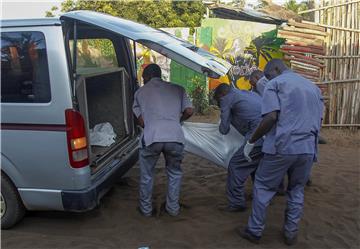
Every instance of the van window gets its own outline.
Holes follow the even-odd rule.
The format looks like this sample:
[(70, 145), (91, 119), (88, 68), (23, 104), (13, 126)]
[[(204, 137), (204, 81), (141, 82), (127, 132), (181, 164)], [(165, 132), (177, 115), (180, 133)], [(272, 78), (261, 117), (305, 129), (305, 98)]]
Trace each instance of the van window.
[[(114, 46), (111, 40), (107, 39), (77, 39), (77, 68), (111, 68), (118, 67), (118, 63)], [(71, 39), (70, 44), (71, 55), (73, 56), (73, 42)]]
[(51, 101), (49, 73), (44, 33), (35, 31), (33, 32), (23, 31), (25, 32), (1, 32), (1, 102), (36, 103), (45, 103)]

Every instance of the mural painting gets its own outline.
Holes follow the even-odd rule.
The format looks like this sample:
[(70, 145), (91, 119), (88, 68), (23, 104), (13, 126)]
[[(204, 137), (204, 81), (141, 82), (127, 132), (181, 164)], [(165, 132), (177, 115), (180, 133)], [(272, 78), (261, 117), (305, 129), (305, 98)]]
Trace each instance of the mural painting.
[[(234, 81), (237, 88), (249, 90), (251, 87), (249, 83), (248, 78), (252, 71), (258, 69), (263, 70), (267, 62), (273, 58), (282, 58), (283, 54), (279, 51), (280, 45), (284, 43), (283, 39), (277, 38), (277, 30), (275, 25), (250, 22), (213, 18), (203, 19), (201, 27), (197, 31), (197, 46), (201, 47), (211, 52), (221, 58), (228, 60), (234, 67), (231, 73), (232, 80)], [(212, 89), (222, 82), (230, 83), (231, 79), (227, 76), (216, 79), (209, 79), (209, 88)]]
[(190, 92), (192, 88), (192, 80), (196, 77), (198, 81), (205, 85), (207, 89), (212, 90), (222, 82), (226, 83), (235, 82), (234, 86), (240, 89), (249, 90), (251, 87), (248, 78), (253, 71), (257, 69), (263, 70), (267, 62), (273, 58), (282, 58), (283, 54), (279, 51), (280, 47), (284, 42), (284, 39), (277, 38), (277, 28), (275, 25), (250, 22), (213, 18), (203, 19), (201, 27), (197, 28), (192, 35), (189, 28), (164, 28), (163, 30), (185, 40), (187, 40), (229, 62), (234, 65), (229, 76), (224, 76), (218, 79), (214, 79), (208, 78), (165, 57), (138, 44), (136, 46), (136, 53), (138, 65), (138, 78), (140, 83), (143, 68), (150, 63), (156, 63), (160, 65), (163, 71), (163, 78), (183, 86)]

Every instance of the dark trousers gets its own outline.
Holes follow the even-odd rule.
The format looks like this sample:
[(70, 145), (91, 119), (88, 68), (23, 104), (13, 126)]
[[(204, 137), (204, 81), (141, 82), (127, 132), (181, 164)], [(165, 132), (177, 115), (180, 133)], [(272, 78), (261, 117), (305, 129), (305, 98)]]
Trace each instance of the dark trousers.
[(227, 186), (227, 196), (230, 207), (237, 208), (242, 208), (246, 207), (246, 201), (244, 187), (247, 178), (255, 172), (259, 163), (263, 156), (263, 154), (261, 151), (262, 147), (255, 147), (250, 154), (251, 159), (252, 157), (252, 162), (248, 162), (243, 153), (244, 146), (242, 146), (234, 155), (231, 159), (229, 163), (228, 169)]
[(247, 229), (253, 234), (260, 237), (265, 226), (266, 210), (271, 200), (275, 194), (281, 181), (283, 180), (285, 175), (288, 174), (289, 180), (287, 191), (287, 207), (285, 213), (285, 218), (284, 231), (286, 236), (290, 238), (296, 236), (298, 229), (298, 224), (302, 216), (304, 199), (304, 187), (309, 177), (313, 163), (314, 155), (310, 154), (292, 155), (275, 155), (265, 154), (256, 172), (253, 193), (252, 212), (249, 218)]
[(140, 210), (146, 215), (151, 215), (152, 209), (152, 196), (155, 166), (161, 153), (163, 153), (165, 158), (168, 181), (166, 204), (166, 209), (170, 214), (177, 215), (180, 209), (179, 202), (180, 189), (182, 176), (181, 164), (183, 157), (184, 145), (179, 143), (169, 142), (163, 142), (159, 143), (154, 143), (148, 146), (146, 146), (140, 149), (139, 159), (140, 167)]

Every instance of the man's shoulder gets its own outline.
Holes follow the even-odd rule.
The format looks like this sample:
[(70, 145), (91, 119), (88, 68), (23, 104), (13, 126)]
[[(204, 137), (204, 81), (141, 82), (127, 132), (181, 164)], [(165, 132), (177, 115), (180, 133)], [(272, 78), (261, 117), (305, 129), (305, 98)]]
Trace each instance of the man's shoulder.
[(289, 72), (284, 73), (273, 79), (268, 82), (269, 85), (273, 85), (277, 86), (281, 89), (283, 87), (285, 87), (287, 89), (291, 88), (291, 84), (292, 85), (296, 86), (297, 90), (300, 86), (300, 88), (304, 87), (308, 84), (310, 83), (313, 84), (311, 81), (299, 74), (292, 71), (287, 71)]
[(139, 88), (138, 89), (136, 92), (136, 93), (140, 93), (148, 90), (153, 88), (155, 84), (159, 84), (163, 83), (159, 80), (151, 79), (150, 81)]
[(258, 83), (262, 84), (266, 84), (269, 80), (264, 76), (262, 77), (258, 80)]
[(288, 71), (288, 72), (282, 74), (278, 77), (277, 78), (281, 80), (286, 80), (286, 81), (290, 79), (293, 81), (295, 81), (293, 80), (300, 82), (298, 81), (304, 82), (311, 83), (311, 81), (301, 75), (297, 73), (292, 71)]
[(162, 81), (162, 82), (167, 88), (173, 90), (171, 91), (176, 91), (181, 93), (185, 92), (185, 88), (180, 85), (179, 85), (175, 83), (166, 81)]
[(170, 86), (178, 89), (185, 90), (185, 88), (184, 87), (173, 82), (167, 81), (162, 81), (164, 82)]

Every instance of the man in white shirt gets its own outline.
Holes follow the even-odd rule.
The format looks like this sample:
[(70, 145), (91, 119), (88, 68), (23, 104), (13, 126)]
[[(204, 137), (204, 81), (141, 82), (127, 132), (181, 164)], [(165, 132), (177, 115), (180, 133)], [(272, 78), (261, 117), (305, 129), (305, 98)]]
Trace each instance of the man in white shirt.
[(178, 85), (163, 81), (161, 78), (161, 70), (159, 66), (155, 64), (150, 64), (144, 69), (143, 76), (145, 85), (136, 91), (133, 106), (133, 111), (137, 118), (139, 123), (144, 129), (141, 140), (141, 146), (139, 155), (140, 171), (140, 211), (145, 216), (152, 216), (153, 212), (152, 205), (152, 195), (154, 171), (155, 166), (161, 153), (164, 154), (168, 179), (168, 185), (165, 211), (172, 216), (178, 215), (180, 210), (179, 201), (180, 188), (182, 175), (181, 167), (185, 140), (181, 124), (181, 122), (189, 118), (193, 113), (192, 105), (183, 87)]

